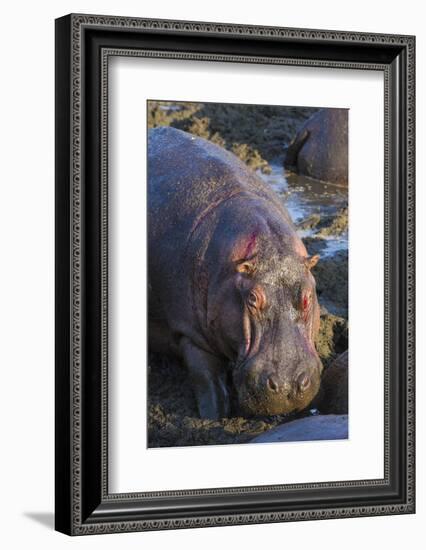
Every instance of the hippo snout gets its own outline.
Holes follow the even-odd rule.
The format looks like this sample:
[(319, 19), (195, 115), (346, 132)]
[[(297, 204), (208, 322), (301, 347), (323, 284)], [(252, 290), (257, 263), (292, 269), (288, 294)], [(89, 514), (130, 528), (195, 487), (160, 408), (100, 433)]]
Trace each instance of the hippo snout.
[(244, 414), (252, 416), (286, 414), (305, 409), (316, 395), (319, 389), (322, 366), (318, 358), (313, 358), (310, 365), (294, 369), (274, 369), (270, 369), (253, 361), (247, 364), (239, 376), (237, 388), (240, 408)]
[(298, 375), (293, 383), (293, 387), (289, 384), (284, 384), (283, 387), (280, 387), (279, 379), (276, 375), (272, 375), (268, 376), (266, 382), (266, 386), (267, 390), (276, 393), (292, 393), (301, 394), (307, 391), (311, 384), (311, 374), (309, 370), (305, 370)]
[(305, 391), (309, 388), (311, 382), (311, 378), (310, 375), (308, 371), (303, 371), (297, 378), (296, 382), (297, 390), (299, 393), (303, 393)]

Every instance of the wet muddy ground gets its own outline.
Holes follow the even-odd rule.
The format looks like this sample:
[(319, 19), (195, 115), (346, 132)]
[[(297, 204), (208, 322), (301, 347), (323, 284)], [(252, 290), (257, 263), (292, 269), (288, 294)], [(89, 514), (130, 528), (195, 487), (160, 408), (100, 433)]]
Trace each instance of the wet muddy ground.
[[(285, 172), (282, 162), (286, 147), (304, 122), (317, 109), (303, 108), (252, 107), (208, 104), (150, 102), (148, 109), (149, 127), (171, 125), (212, 140), (231, 150), (259, 173), (266, 183), (276, 191), (286, 205), (310, 254), (319, 254), (322, 258), (313, 270), (321, 312), (320, 332), (316, 344), (317, 349), (326, 370), (337, 356), (348, 349), (348, 202), (347, 189)], [(255, 418), (246, 418), (239, 416), (236, 402), (233, 408), (233, 416), (219, 421), (203, 420), (198, 417), (195, 402), (185, 369), (177, 360), (150, 353), (148, 371), (148, 447), (154, 447), (241, 443), (245, 443), (271, 429), (296, 418), (326, 412), (316, 409), (322, 404), (315, 400), (305, 412), (291, 415)]]

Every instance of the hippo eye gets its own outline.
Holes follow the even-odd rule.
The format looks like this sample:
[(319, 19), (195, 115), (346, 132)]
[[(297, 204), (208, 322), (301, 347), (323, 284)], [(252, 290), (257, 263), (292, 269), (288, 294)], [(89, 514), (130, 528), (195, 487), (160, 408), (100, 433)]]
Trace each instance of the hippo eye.
[(266, 304), (266, 298), (265, 293), (263, 289), (260, 285), (256, 285), (253, 289), (248, 292), (246, 299), (246, 303), (249, 308), (253, 311), (260, 312), (265, 308)]
[(247, 303), (250, 307), (255, 308), (257, 307), (258, 303), (258, 301), (256, 293), (253, 291), (251, 291), (248, 295), (247, 299)]

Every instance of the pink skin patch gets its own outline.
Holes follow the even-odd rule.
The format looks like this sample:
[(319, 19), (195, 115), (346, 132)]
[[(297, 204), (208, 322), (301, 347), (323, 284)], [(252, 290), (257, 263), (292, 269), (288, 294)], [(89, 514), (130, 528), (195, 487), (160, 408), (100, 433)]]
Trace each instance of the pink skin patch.
[(257, 236), (257, 232), (253, 232), (250, 237), (245, 251), (244, 258), (247, 259), (251, 256), (256, 246)]
[(311, 296), (309, 292), (305, 292), (303, 295), (302, 300), (302, 308), (304, 321), (306, 322), (308, 319), (309, 314), (310, 310), (310, 304)]
[(235, 246), (231, 257), (234, 262), (236, 262), (236, 271), (249, 275), (253, 274), (256, 269), (256, 255), (257, 237), (257, 233), (253, 232), (247, 241), (246, 237)]
[(257, 239), (258, 231), (256, 230), (251, 233), (251, 236), (241, 236), (239, 240), (235, 245), (232, 252), (232, 259), (239, 262), (244, 261), (250, 259), (255, 251), (257, 243)]

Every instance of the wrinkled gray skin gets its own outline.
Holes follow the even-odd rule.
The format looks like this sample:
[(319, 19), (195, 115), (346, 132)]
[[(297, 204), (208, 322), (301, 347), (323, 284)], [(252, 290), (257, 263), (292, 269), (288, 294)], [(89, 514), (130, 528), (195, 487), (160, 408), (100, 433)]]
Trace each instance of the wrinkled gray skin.
[(318, 391), (322, 366), (314, 346), (314, 340), (319, 324), (319, 310), (311, 268), (318, 258), (307, 258), (306, 249), (297, 235), (287, 212), (272, 191), (234, 155), (207, 141), (176, 129), (164, 127), (148, 131), (149, 344), (151, 350), (179, 356), (187, 366), (201, 417), (217, 419), (230, 414), (229, 382), (234, 383), (242, 415), (282, 414), (306, 408)]
[(309, 118), (289, 146), (286, 154), (285, 167), (296, 169), (298, 173), (339, 185), (348, 185), (348, 109), (322, 109)]

